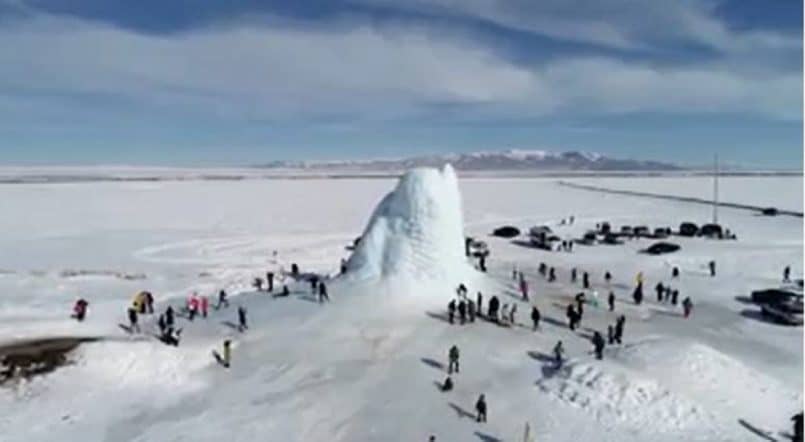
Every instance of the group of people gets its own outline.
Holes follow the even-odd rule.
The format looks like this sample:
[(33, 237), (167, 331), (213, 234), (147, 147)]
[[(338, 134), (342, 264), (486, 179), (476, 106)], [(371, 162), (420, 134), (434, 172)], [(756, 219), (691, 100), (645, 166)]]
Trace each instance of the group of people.
[[(451, 376), (459, 373), (460, 369), (459, 361), (460, 355), (459, 348), (454, 344), (448, 351), (448, 375), (440, 386), (441, 392), (450, 392), (455, 387)], [(476, 416), (476, 422), (486, 422), (487, 408), (484, 394), (481, 394), (475, 404)], [(435, 440), (435, 436), (431, 436), (431, 440)]]

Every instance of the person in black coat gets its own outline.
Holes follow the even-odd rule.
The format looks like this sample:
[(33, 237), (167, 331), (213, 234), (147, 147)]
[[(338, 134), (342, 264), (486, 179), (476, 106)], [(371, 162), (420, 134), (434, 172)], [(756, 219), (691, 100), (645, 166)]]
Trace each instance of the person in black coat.
[(246, 310), (243, 306), (239, 306), (238, 309), (238, 316), (239, 322), (238, 329), (241, 333), (247, 329), (248, 329), (246, 314), (247, 314)]
[(487, 405), (485, 399), (485, 395), (481, 394), (477, 402), (475, 407), (477, 412), (477, 422), (486, 422), (487, 418)]
[(321, 303), (325, 300), (330, 301), (328, 294), (327, 288), (324, 282), (318, 282), (318, 288), (319, 302)]
[(643, 291), (642, 282), (636, 286), (636, 287), (633, 293), (633, 298), (636, 305), (640, 305), (642, 303), (643, 297)]
[(572, 304), (569, 304), (566, 310), (566, 315), (568, 319), (569, 325), (569, 327), (571, 331), (575, 330), (577, 315), (574, 309)]
[(272, 272), (267, 272), (266, 275), (267, 290), (270, 292), (273, 292), (274, 282), (274, 273)]
[(477, 316), (482, 316), (483, 298), (482, 293), (478, 291), (477, 295), (476, 306), (477, 311), (476, 312)]
[(533, 325), (533, 330), (536, 331), (539, 327), (539, 322), (541, 318), (541, 315), (539, 310), (538, 310), (537, 306), (533, 306), (532, 309), (531, 314), (531, 318)]
[(603, 350), (605, 346), (605, 342), (603, 337), (600, 333), (596, 331), (593, 336), (592, 341), (594, 347), (594, 351), (597, 359), (601, 360), (603, 355)]
[(496, 296), (492, 296), (489, 302), (488, 315), (491, 320), (498, 323), (498, 316), (497, 316), (500, 306), (499, 300)]
[(663, 293), (665, 289), (662, 283), (660, 282), (659, 281), (655, 287), (655, 289), (657, 296), (657, 300), (658, 302), (662, 302), (663, 298)]
[(589, 274), (588, 272), (584, 272), (582, 278), (583, 288), (586, 289), (590, 289)]
[(457, 308), (459, 315), (460, 324), (463, 325), (465, 324), (466, 320), (467, 307), (465, 302), (462, 299), (458, 304), (458, 308)]
[(609, 309), (610, 311), (614, 311), (615, 305), (615, 295), (613, 291), (610, 291), (608, 298)]
[(448, 304), (448, 315), (449, 323), (452, 324), (454, 323), (454, 318), (456, 310), (456, 304), (455, 300), (451, 300)]

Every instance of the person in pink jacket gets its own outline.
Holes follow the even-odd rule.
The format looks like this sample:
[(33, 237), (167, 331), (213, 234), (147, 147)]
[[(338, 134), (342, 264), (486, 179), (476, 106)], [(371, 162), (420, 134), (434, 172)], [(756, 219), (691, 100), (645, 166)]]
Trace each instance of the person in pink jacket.
[(188, 308), (189, 320), (192, 321), (199, 310), (199, 299), (198, 294), (194, 292), (189, 299)]

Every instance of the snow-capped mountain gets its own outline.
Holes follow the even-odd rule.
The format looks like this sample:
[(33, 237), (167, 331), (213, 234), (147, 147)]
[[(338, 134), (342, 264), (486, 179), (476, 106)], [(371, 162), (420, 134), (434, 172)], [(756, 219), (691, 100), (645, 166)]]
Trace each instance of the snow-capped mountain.
[(541, 150), (508, 150), (506, 151), (485, 151), (468, 153), (422, 156), (397, 159), (385, 159), (330, 161), (277, 161), (258, 166), (264, 168), (277, 168), (326, 170), (330, 169), (372, 171), (406, 170), (415, 167), (439, 167), (449, 162), (455, 169), (465, 171), (525, 170), (563, 171), (662, 171), (681, 170), (682, 168), (674, 164), (662, 162), (612, 158), (598, 153), (577, 151), (560, 152)]

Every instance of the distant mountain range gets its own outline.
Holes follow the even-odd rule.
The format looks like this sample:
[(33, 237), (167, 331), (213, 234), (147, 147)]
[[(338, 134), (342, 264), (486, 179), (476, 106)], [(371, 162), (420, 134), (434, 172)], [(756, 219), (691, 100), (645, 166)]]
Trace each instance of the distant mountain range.
[(338, 170), (343, 171), (401, 171), (415, 167), (440, 166), (448, 162), (459, 171), (638, 171), (680, 171), (682, 167), (670, 163), (613, 158), (597, 153), (573, 151), (557, 152), (538, 150), (507, 150), (509, 151), (467, 153), (424, 156), (396, 159), (349, 160), (337, 161), (275, 161), (257, 166), (258, 168), (275, 169), (288, 169), (322, 171)]

